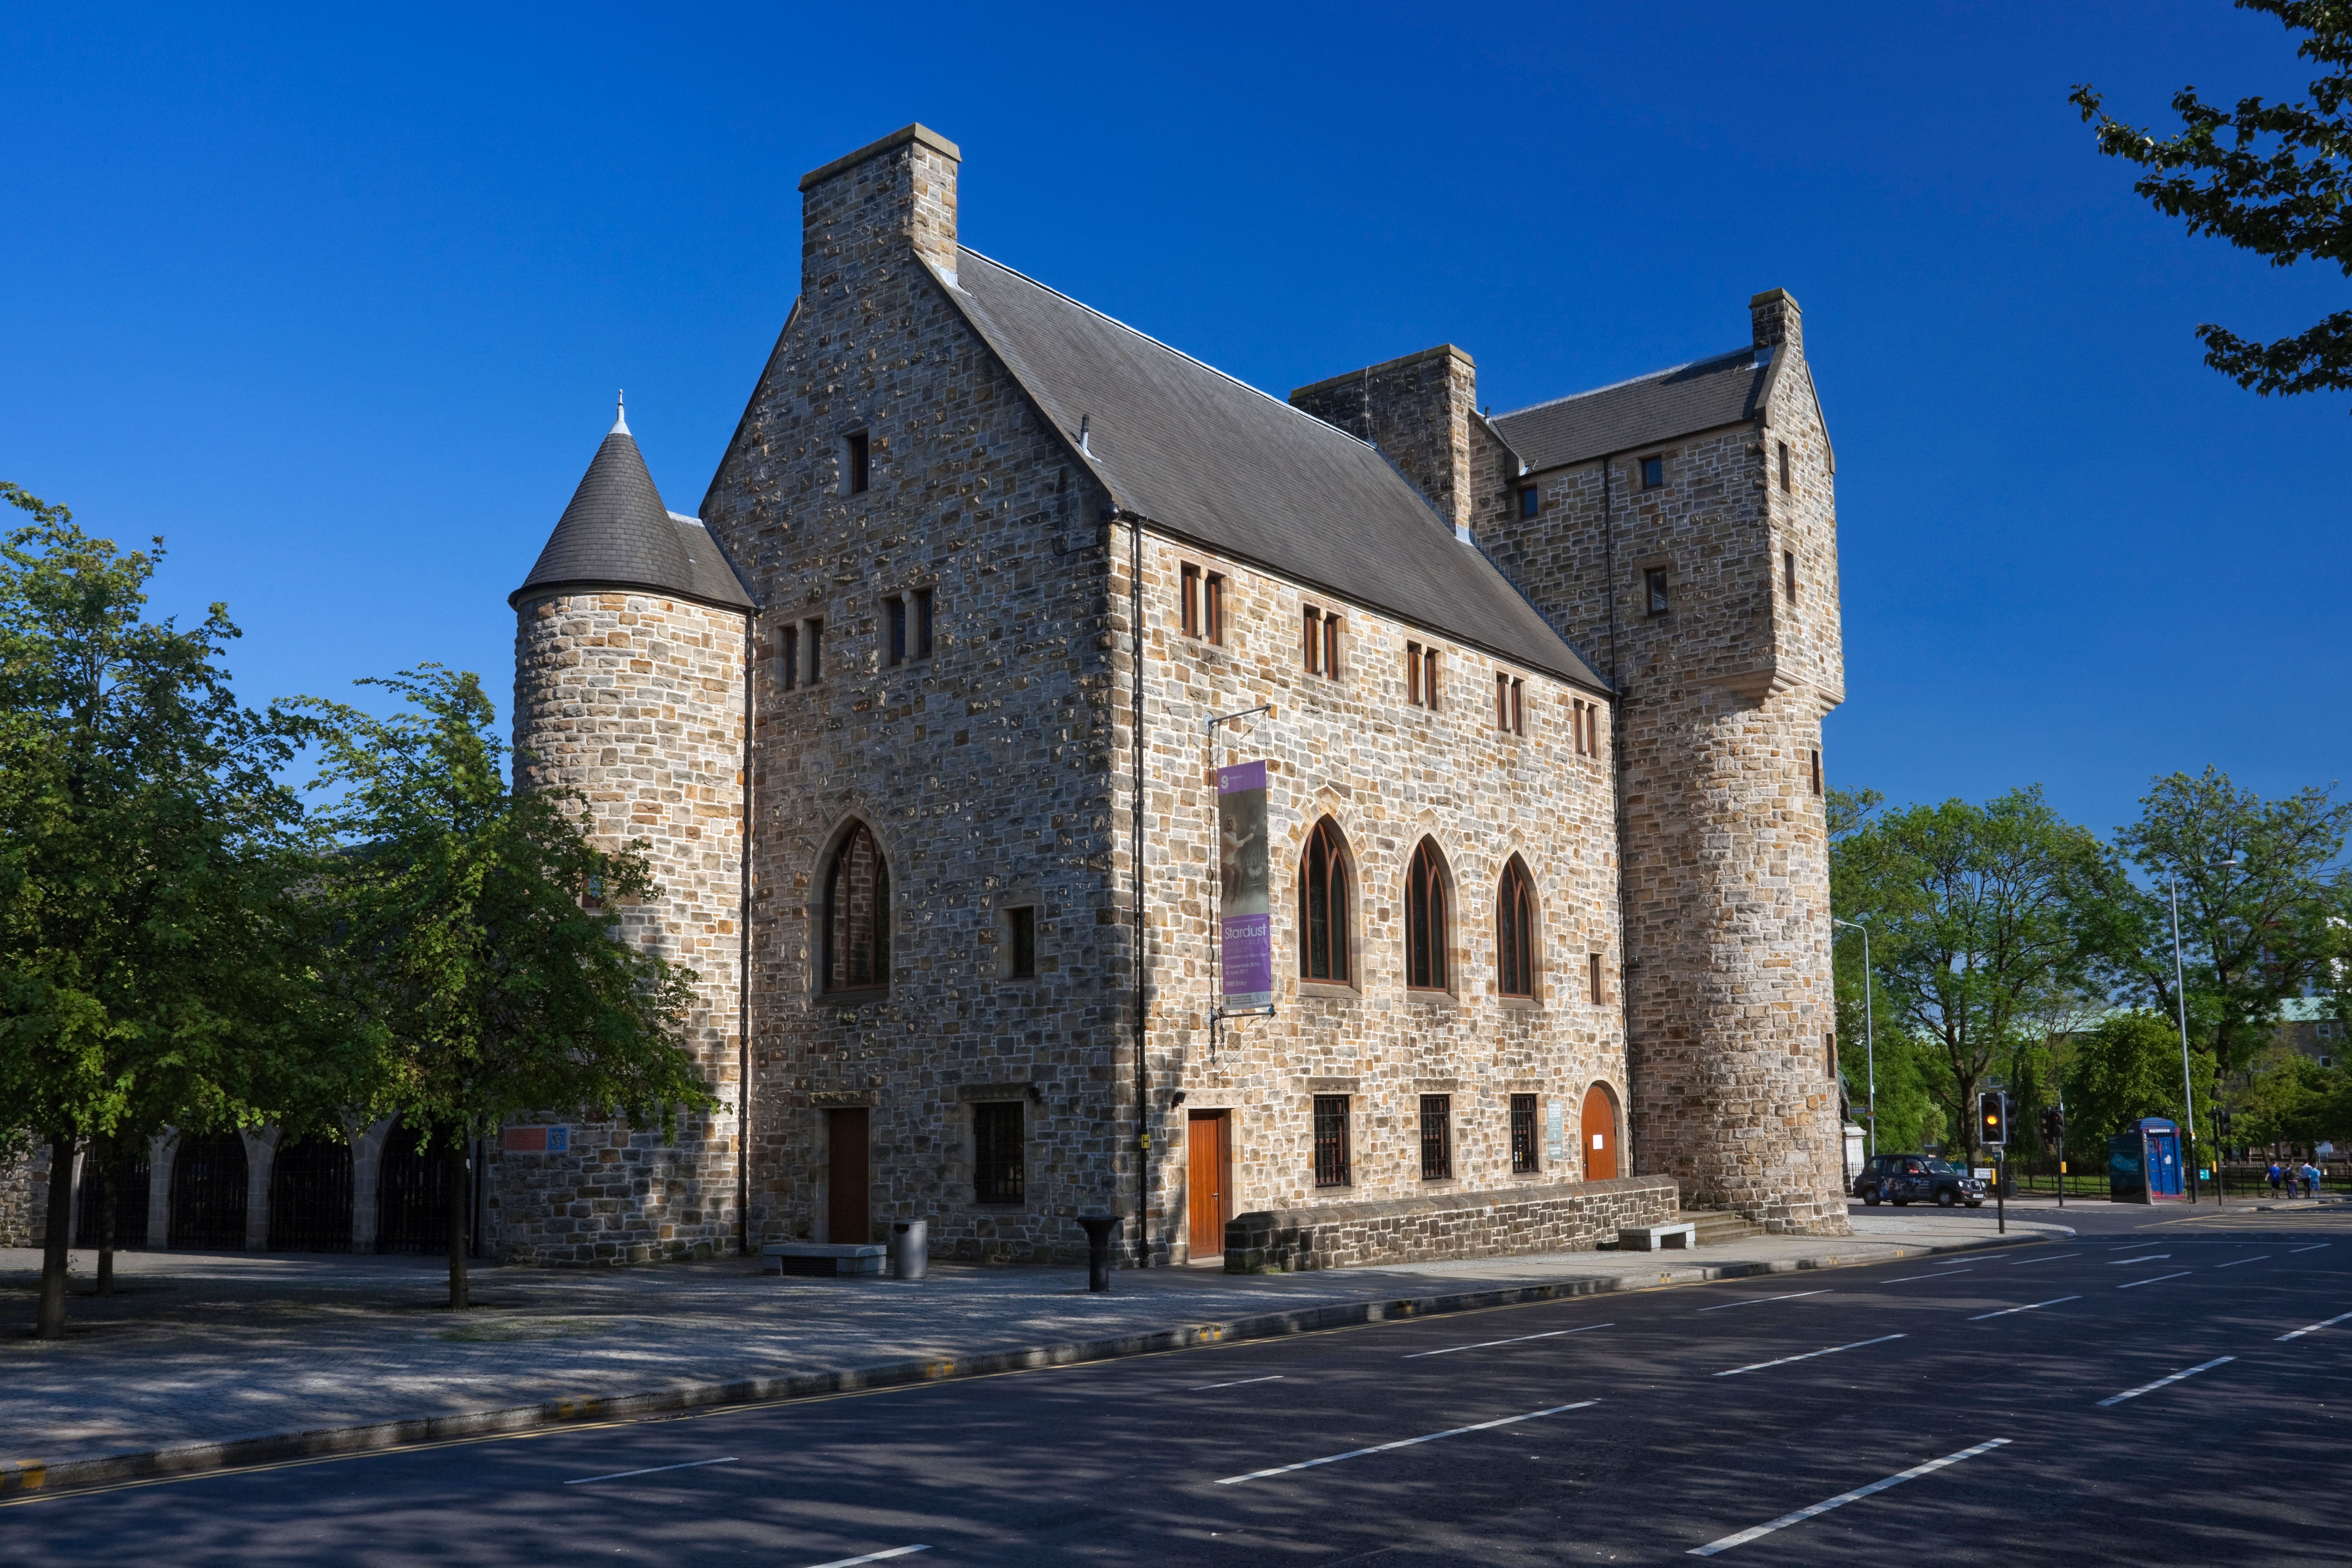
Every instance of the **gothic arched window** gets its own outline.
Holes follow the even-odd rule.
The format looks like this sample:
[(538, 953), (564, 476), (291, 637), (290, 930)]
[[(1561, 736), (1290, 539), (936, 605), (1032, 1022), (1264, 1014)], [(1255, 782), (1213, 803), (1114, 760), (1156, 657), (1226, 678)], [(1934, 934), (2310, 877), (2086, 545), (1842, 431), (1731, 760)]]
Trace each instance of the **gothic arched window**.
[(1515, 855), (1505, 868), (1499, 888), (1496, 912), (1498, 988), (1503, 996), (1534, 997), (1536, 934), (1534, 894), (1531, 880), (1519, 858)]
[(1408, 871), (1406, 896), (1408, 960), (1407, 979), (1408, 988), (1444, 990), (1448, 984), (1446, 955), (1447, 930), (1446, 893), (1441, 858), (1433, 843), (1424, 838), (1414, 851)]
[(1346, 983), (1349, 977), (1349, 904), (1344, 841), (1336, 825), (1328, 816), (1318, 823), (1309, 838), (1300, 869), (1300, 976), (1305, 979)]
[(887, 863), (870, 830), (862, 823), (855, 826), (834, 853), (824, 881), (821, 966), (822, 989), (827, 993), (883, 988), (889, 980), (889, 882)]

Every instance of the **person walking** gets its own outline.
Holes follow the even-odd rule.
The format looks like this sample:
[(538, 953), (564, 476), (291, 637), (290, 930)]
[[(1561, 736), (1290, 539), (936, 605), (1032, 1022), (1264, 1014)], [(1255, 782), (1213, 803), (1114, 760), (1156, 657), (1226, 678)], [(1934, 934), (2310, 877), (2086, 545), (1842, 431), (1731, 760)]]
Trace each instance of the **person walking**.
[(2274, 1198), (2279, 1196), (2284, 1172), (2277, 1160), (2273, 1159), (2267, 1169), (2266, 1176)]
[(2320, 1171), (2307, 1160), (2301, 1168), (2305, 1195), (2315, 1200), (2319, 1194)]

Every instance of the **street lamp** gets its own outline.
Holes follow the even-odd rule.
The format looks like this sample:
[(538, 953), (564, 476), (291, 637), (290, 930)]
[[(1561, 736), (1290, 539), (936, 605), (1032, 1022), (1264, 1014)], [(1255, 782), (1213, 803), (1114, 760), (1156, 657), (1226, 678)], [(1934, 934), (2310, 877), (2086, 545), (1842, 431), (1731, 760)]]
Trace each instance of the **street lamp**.
[[(2178, 868), (2168, 870), (2170, 902), (2171, 931), (2176, 968), (2176, 998), (2184, 1084), (2184, 1116), (2183, 1162), (2190, 1183), (2192, 1205), (2200, 1200), (2199, 1184), (2193, 1160), (2194, 1112), (2189, 1044), (2185, 1009), (2185, 981), (2181, 952), (2178, 903)], [(2241, 858), (2231, 857), (2219, 862), (2200, 863), (2200, 868), (2221, 868), (2241, 865)]]
[(1872, 983), (1869, 932), (1866, 927), (1857, 922), (1837, 920), (1833, 916), (1833, 924), (1862, 931), (1864, 945), (1865, 980), (1865, 1030), (1869, 1124), (1868, 1128), (1869, 1153), (1875, 1158), (1874, 1058), (1874, 1010), (1872, 1001)]

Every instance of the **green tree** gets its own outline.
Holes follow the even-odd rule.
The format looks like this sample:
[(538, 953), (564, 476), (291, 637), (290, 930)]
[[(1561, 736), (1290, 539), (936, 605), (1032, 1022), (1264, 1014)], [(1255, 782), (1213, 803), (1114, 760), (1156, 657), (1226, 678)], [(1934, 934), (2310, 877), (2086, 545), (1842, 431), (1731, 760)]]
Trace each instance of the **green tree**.
[[(1930, 1047), (1916, 1038), (1896, 995), (1873, 975), (1865, 984), (1865, 954), (1874, 963), (1880, 936), (1841, 926), (1834, 930), (1833, 955), (1841, 1070), (1848, 1093), (1852, 1119), (1871, 1129), (1874, 1084), (1876, 1151), (1892, 1153), (1951, 1142), (1948, 1115), (1927, 1089)], [(1885, 802), (1879, 792), (1832, 790), (1826, 798), (1834, 879), (1846, 858), (1842, 841), (1864, 826)], [(1843, 920), (1847, 903), (1833, 897)]]
[[(2284, 268), (2305, 258), (2334, 264), (2352, 278), (2352, 0), (2233, 0), (2239, 8), (2269, 14), (2302, 37), (2295, 54), (2332, 70), (2311, 82), (2307, 102), (2271, 103), (2259, 97), (2241, 98), (2231, 110), (2206, 102), (2190, 85), (2171, 100), (2182, 125), (2179, 134), (2163, 139), (2105, 114), (2100, 92), (2086, 83), (2074, 86), (2070, 99), (2095, 130), (2098, 150), (2147, 170), (2133, 189), (2166, 215), (2185, 220), (2191, 235), (2221, 237)], [(2266, 342), (2249, 341), (2210, 321), (2195, 329), (2210, 365), (2263, 395), (2352, 389), (2352, 310), (2334, 312), (2303, 332)]]
[(338, 1049), (310, 968), (316, 908), (293, 893), (305, 870), (299, 801), (275, 780), (305, 727), (289, 713), (255, 713), (236, 702), (218, 655), (237, 632), (218, 605), (191, 631), (143, 617), (144, 588), (161, 558), (83, 534), (66, 510), (0, 483), (0, 496), (32, 517), (0, 545), (0, 1122), (47, 1145), (51, 1173), (37, 1331), (63, 1333), (73, 1156), (94, 1144), (100, 1156), (172, 1123), (196, 1127), (301, 1119), (338, 1098), (337, 1077), (352, 1059)]
[(2326, 1068), (2283, 1044), (2273, 1044), (2259, 1054), (2243, 1087), (2233, 1096), (2235, 1114), (2231, 1141), (2258, 1145), (2283, 1143), (2306, 1146), (2352, 1134), (2352, 1070), (2341, 1065)]
[(466, 1245), (468, 1143), (510, 1119), (551, 1109), (619, 1110), (633, 1122), (656, 1121), (672, 1136), (679, 1111), (707, 1111), (717, 1103), (681, 1042), (694, 973), (624, 942), (602, 905), (651, 900), (656, 890), (638, 845), (610, 854), (590, 842), (583, 803), (559, 793), (509, 790), (502, 776), (491, 707), (475, 677), (427, 666), (374, 684), (404, 698), (406, 709), (388, 720), (330, 709), (324, 785), (345, 793), (320, 815), (341, 846), (322, 874), (326, 901), (338, 916), (337, 983), (383, 1065), (373, 1106), (440, 1146), (447, 1173), (450, 1307), (468, 1305)]
[[(2145, 1116), (2181, 1119), (2182, 1074), (2179, 1036), (2169, 1020), (2148, 1011), (2114, 1013), (2074, 1038), (2063, 1080), (2070, 1146), (2084, 1150), (2104, 1148), (2104, 1141)], [(2196, 1070), (2194, 1087), (2200, 1107), (2212, 1100), (2213, 1076), (2210, 1060), (2191, 1058)]]
[(2082, 994), (2089, 978), (2081, 901), (2101, 855), (2095, 838), (2051, 812), (2037, 787), (2012, 792), (1981, 807), (1958, 800), (1876, 816), (1832, 838), (1832, 901), (1839, 916), (1871, 927), (1874, 976), (1907, 1037), (1922, 1045), (1923, 1087), (1959, 1131), (1963, 1156), (1976, 1149), (1973, 1101), (1978, 1089), (2053, 1003)]
[[(2347, 879), (2340, 860), (2352, 824), (2352, 806), (2314, 788), (2273, 802), (2234, 786), (2227, 775), (2209, 767), (2199, 778), (2179, 773), (2153, 781), (2139, 821), (2117, 833), (2117, 847), (2144, 874), (2139, 884), (2112, 877), (2100, 900), (2105, 927), (2098, 940), (2116, 991), (2168, 1017), (2178, 1018), (2181, 985), (2176, 984), (2171, 927), (2171, 879), (2178, 875), (2181, 963), (2191, 1049), (2221, 1073), (2243, 1072), (2275, 1035), (2284, 1002), (2331, 984), (2345, 956)], [(2200, 1100), (2200, 1135), (2210, 1135), (2210, 1105)]]

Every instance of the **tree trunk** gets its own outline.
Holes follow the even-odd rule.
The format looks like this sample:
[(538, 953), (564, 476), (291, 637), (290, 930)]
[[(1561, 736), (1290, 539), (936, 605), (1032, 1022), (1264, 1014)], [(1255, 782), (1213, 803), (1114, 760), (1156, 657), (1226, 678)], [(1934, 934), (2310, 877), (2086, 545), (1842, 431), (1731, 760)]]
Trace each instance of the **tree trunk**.
[(62, 1338), (65, 1332), (67, 1289), (72, 1204), (74, 1140), (70, 1136), (52, 1139), (50, 1149), (50, 1172), (42, 1270), (37, 1317), (37, 1336), (45, 1339)]
[(96, 1279), (96, 1294), (102, 1297), (113, 1294), (117, 1207), (115, 1146), (112, 1137), (93, 1139), (89, 1157), (98, 1160), (98, 1199), (100, 1205), (98, 1219), (99, 1254)]
[(469, 1307), (467, 1247), (468, 1201), (467, 1142), (456, 1129), (445, 1133), (445, 1163), (447, 1194), (447, 1254), (450, 1309), (462, 1311)]

